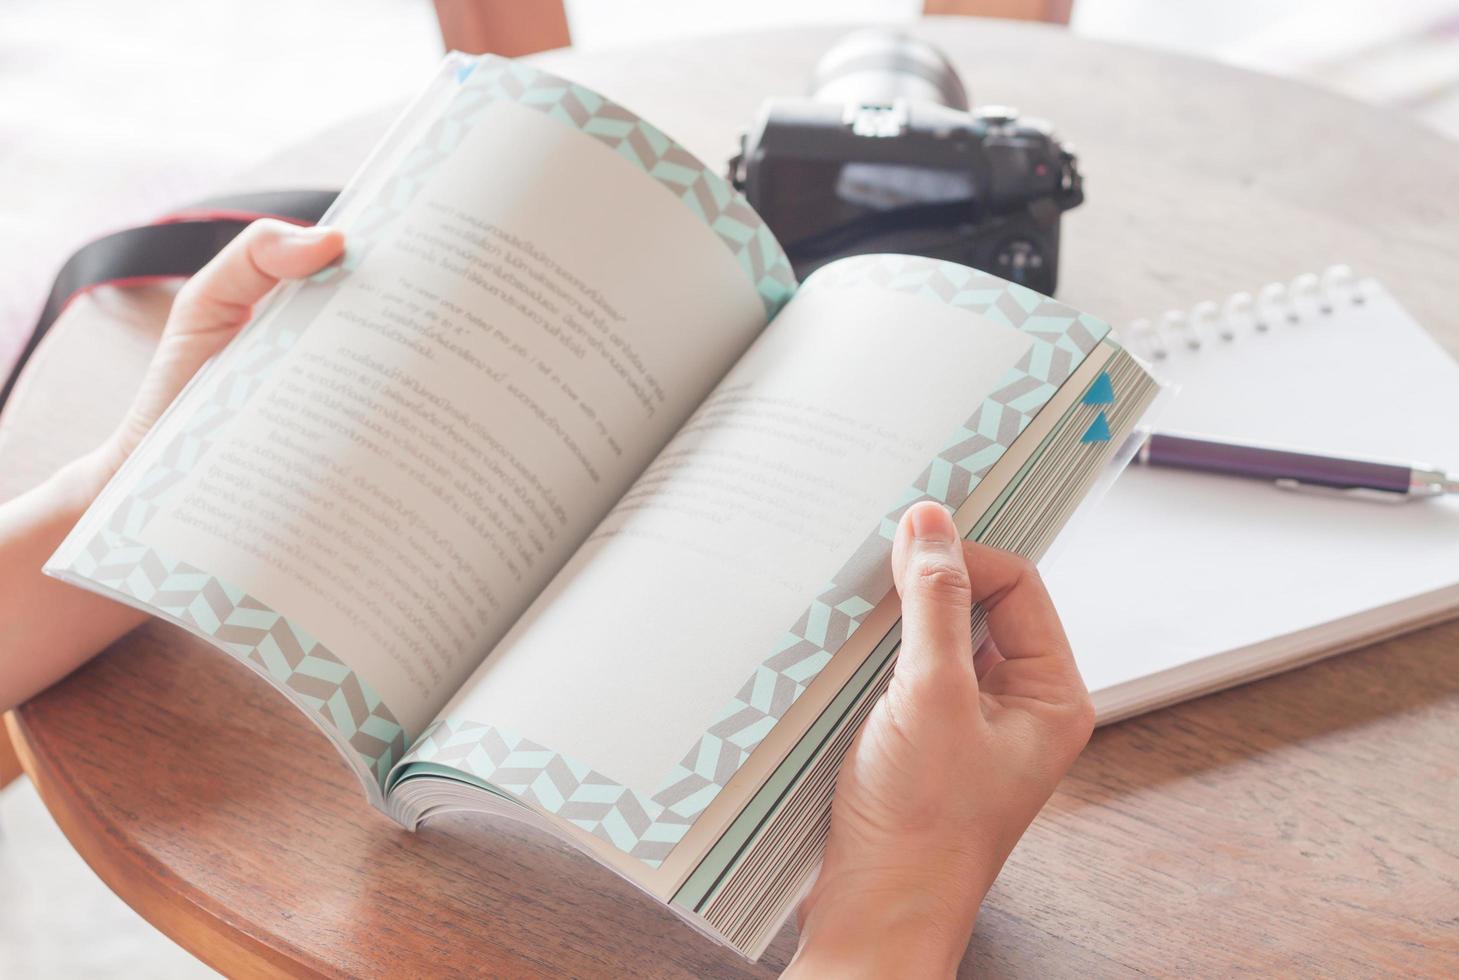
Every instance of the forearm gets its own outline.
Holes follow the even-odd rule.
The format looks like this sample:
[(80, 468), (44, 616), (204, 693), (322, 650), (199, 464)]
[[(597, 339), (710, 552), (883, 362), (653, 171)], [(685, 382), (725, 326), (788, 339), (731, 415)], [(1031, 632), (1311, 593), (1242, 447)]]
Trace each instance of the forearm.
[(72, 462), (35, 489), (0, 505), (0, 710), (8, 709), (48, 687), (146, 618), (140, 612), (45, 576), (41, 569), (115, 470), (112, 454), (100, 450)]

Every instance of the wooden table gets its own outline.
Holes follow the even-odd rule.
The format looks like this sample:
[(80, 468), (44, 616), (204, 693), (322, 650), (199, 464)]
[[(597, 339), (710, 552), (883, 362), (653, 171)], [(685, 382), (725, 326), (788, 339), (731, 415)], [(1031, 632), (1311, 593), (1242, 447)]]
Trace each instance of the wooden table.
[[(786, 963), (796, 940), (788, 929), (755, 967), (716, 949), (604, 871), (543, 835), (506, 822), (453, 818), (410, 836), (369, 810), (348, 770), (306, 720), (245, 669), (171, 629), (149, 624), (11, 717), (20, 753), (45, 800), (75, 846), (118, 893), (175, 940), (228, 974), (468, 975), (482, 973), (768, 975)], [(1389, 972), (1459, 974), (1459, 624), (1451, 623), (1279, 677), (1103, 729), (1015, 853), (986, 903), (964, 965), (978, 976)], [(1451, 351), (1459, 353), (1453, 282), (1459, 266), (1459, 147), (1396, 116), (1292, 83), (1169, 55), (1080, 40), (1053, 28), (945, 20), (919, 28), (951, 54), (977, 98), (1049, 117), (1081, 150), (1089, 202), (1066, 218), (1061, 296), (1117, 322), (1344, 260), (1385, 280)], [(11, 496), (102, 436), (141, 370), (169, 297), (164, 292), (101, 292), (74, 307), (47, 342), (0, 430), (0, 500)], [(709, 160), (722, 160), (762, 96), (800, 91), (812, 62), (838, 32), (817, 29), (681, 43), (618, 53), (546, 55), (540, 62), (639, 109)], [(342, 181), (386, 122), (383, 115), (332, 132), (252, 176), (250, 185), (328, 185)]]

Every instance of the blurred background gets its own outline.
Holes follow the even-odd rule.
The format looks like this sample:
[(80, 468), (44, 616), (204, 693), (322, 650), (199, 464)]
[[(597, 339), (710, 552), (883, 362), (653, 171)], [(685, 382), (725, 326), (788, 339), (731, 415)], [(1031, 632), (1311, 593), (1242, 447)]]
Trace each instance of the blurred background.
[[(0, 0), (0, 376), (24, 341), (56, 269), (77, 246), (107, 231), (145, 220), (211, 192), (233, 175), (343, 119), (403, 101), (427, 79), (443, 48), (435, 8), (427, 0)], [(1459, 140), (1459, 0), (1224, 0), (1076, 0), (1068, 29), (1112, 41), (1171, 49), (1301, 79), (1404, 113)], [(0, 793), (0, 976), (207, 976), (211, 972), (148, 926), (108, 891), (70, 849), (25, 780)], [(690, 35), (829, 21), (887, 22), (913, 17), (923, 9), (920, 0), (567, 0), (566, 11), (575, 46), (592, 49)]]

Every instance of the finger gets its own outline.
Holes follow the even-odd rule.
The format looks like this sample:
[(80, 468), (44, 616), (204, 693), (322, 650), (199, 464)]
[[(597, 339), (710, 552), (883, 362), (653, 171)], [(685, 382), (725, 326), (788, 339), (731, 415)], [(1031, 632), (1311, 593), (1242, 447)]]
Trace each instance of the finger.
[(299, 227), (274, 219), (263, 219), (250, 224), (184, 285), (177, 299), (168, 329), (189, 333), (240, 328), (250, 318), (254, 305), (282, 280), (310, 275), (339, 257), (345, 239), (338, 229), (322, 227)]
[(973, 660), (976, 676), (981, 684), (990, 670), (1004, 660), (991, 636), (985, 638), (976, 651)]
[(902, 604), (902, 635), (896, 674), (903, 683), (971, 682), (976, 690), (976, 677), (973, 671), (970, 620), (972, 601), (972, 588), (960, 538), (949, 512), (933, 502), (922, 502), (908, 509), (899, 524), (893, 548), (893, 574)]
[[(990, 637), (1004, 663), (998, 673), (1016, 679), (1025, 678), (1040, 689), (1024, 692), (1031, 696), (1045, 696), (1051, 691), (1071, 697), (1084, 697), (1084, 688), (1068, 640), (1051, 599), (1035, 566), (1021, 557), (982, 545), (965, 542), (963, 546), (974, 598), (986, 611)], [(1011, 671), (1007, 669), (1020, 661), (1038, 670)]]

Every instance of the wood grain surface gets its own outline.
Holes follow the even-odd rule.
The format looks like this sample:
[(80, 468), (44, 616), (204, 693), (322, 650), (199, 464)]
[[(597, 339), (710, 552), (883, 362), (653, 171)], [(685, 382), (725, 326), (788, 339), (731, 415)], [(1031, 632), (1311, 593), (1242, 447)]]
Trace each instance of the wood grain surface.
[(21, 766), (10, 739), (3, 726), (0, 726), (0, 789), (2, 789), (9, 783), (22, 774)]
[[(794, 950), (789, 928), (755, 966), (714, 947), (612, 875), (543, 834), (512, 822), (459, 817), (408, 835), (366, 806), (350, 773), (315, 728), (250, 672), (172, 628), (149, 624), (7, 719), (23, 761), (67, 835), (105, 881), (157, 926), (228, 975), (528, 975), (763, 976), (775, 973)], [(963, 967), (968, 976), (1459, 974), (1459, 624), (1449, 623), (1284, 675), (1102, 729), (1016, 851), (985, 905)], [(1066, 217), (1060, 298), (1117, 322), (1342, 261), (1381, 278), (1452, 352), (1459, 353), (1453, 286), (1459, 263), (1459, 147), (1392, 115), (1297, 85), (1188, 59), (1080, 40), (1052, 28), (943, 20), (919, 28), (953, 56), (978, 101), (1009, 103), (1052, 120), (1080, 148), (1089, 202)], [(0, 424), (0, 500), (18, 493), (103, 436), (131, 393), (169, 300), (166, 291), (97, 292), (68, 310)], [(554, 53), (537, 60), (636, 108), (712, 162), (724, 159), (762, 96), (802, 91), (807, 70), (838, 32), (821, 28), (592, 54)], [(240, 186), (326, 186), (342, 182), (389, 119), (384, 115), (338, 128), (241, 181)]]

